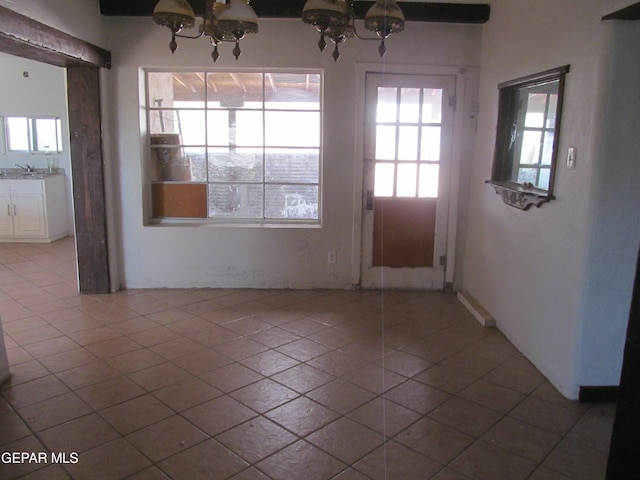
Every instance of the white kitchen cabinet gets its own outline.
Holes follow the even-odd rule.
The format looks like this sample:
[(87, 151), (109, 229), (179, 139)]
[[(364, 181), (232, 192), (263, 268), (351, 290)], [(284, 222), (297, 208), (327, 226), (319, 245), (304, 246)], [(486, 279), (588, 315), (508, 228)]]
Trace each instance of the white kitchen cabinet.
[(67, 213), (64, 174), (39, 176), (35, 178), (13, 179), (0, 179), (0, 242), (51, 242), (68, 235), (66, 220)]

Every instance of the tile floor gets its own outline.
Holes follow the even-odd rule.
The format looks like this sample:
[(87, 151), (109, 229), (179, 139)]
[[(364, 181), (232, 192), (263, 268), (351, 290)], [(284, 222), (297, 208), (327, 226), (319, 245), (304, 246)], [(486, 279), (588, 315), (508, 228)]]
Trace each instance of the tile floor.
[(0, 452), (63, 452), (68, 463), (44, 463), (0, 464), (0, 479), (41, 479), (310, 480), (470, 480), (598, 480), (603, 479), (614, 405), (585, 405), (565, 400), (498, 330), (482, 328), (452, 295), (425, 292), (240, 290), (209, 289), (130, 290), (111, 295), (80, 296), (76, 293), (74, 248), (71, 237), (48, 245), (0, 244), (0, 309), (13, 377), (0, 390)]

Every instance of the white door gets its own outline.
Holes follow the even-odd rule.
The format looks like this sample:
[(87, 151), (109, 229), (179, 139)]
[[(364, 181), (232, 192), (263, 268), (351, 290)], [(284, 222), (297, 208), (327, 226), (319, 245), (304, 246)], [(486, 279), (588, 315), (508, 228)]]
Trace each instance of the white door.
[(444, 288), (447, 238), (447, 225), (452, 148), (452, 136), (455, 102), (455, 76), (378, 74), (367, 73), (366, 80), (364, 183), (361, 286), (365, 288), (408, 288), (437, 290)]

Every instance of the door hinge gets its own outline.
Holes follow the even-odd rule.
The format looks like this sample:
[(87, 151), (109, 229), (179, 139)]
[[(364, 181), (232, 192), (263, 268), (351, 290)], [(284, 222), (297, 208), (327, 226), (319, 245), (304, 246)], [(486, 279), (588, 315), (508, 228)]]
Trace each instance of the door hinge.
[(447, 256), (445, 255), (441, 255), (439, 261), (441, 267), (442, 267), (446, 266), (447, 262)]
[(454, 110), (456, 109), (457, 103), (457, 97), (455, 96), (450, 96), (449, 99), (449, 106)]
[(366, 210), (371, 211), (375, 210), (374, 209), (374, 194), (373, 190), (367, 190), (366, 193)]

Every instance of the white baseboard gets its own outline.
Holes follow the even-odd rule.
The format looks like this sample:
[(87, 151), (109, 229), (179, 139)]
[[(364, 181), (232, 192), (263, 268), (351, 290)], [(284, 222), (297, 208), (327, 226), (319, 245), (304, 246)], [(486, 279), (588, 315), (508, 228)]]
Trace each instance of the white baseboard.
[(457, 298), (484, 327), (496, 327), (496, 321), (486, 309), (472, 296), (467, 292), (458, 292)]

